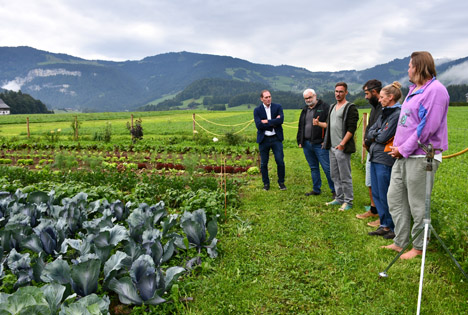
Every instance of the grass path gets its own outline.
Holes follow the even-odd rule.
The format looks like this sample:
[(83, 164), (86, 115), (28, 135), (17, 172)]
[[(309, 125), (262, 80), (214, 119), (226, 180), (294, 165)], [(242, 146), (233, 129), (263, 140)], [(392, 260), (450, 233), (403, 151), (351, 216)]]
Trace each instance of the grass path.
[[(378, 248), (391, 242), (387, 240), (366, 235), (372, 229), (361, 220), (355, 219), (355, 214), (363, 212), (363, 207), (368, 201), (367, 189), (364, 185), (364, 173), (359, 161), (353, 159), (353, 178), (355, 197), (354, 209), (344, 212), (325, 206), (325, 202), (331, 200), (331, 195), (327, 188), (320, 196), (305, 197), (304, 193), (311, 190), (310, 172), (300, 149), (288, 148), (285, 152), (287, 191), (280, 191), (275, 184), (269, 192), (263, 191), (260, 177), (250, 181), (242, 190), (243, 203), (239, 211), (231, 217), (221, 230), (220, 240), (221, 256), (187, 286), (187, 294), (195, 299), (188, 304), (185, 314), (416, 314), (421, 258), (408, 261), (397, 261), (388, 272), (389, 278), (379, 280), (378, 273), (384, 270), (397, 253)], [(462, 275), (451, 262), (446, 254), (434, 244), (430, 245), (427, 253), (422, 308), (422, 314), (468, 314), (468, 284), (462, 281)], [(275, 165), (273, 161), (271, 179), (273, 184), (276, 180)]]

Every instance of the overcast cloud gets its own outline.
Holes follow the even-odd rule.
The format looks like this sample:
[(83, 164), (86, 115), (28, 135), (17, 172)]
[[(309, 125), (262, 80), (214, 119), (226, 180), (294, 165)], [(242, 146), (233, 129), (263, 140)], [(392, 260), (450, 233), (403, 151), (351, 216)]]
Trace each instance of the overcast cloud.
[(406, 1), (400, 0), (385, 1), (367, 0), (360, 1), (337, 0), (320, 1), (292, 0), (241, 0), (233, 1), (211, 0), (55, 0), (0, 0), (0, 46), (28, 46), (56, 53), (64, 53), (83, 58), (120, 61), (127, 60), (138, 60), (161, 53), (184, 51), (231, 56), (257, 63), (277, 65), (285, 64), (305, 68), (311, 71), (333, 71), (353, 69), (360, 70), (410, 55), (413, 50), (429, 50), (434, 57), (455, 59), (468, 56), (468, 2), (457, 0)]

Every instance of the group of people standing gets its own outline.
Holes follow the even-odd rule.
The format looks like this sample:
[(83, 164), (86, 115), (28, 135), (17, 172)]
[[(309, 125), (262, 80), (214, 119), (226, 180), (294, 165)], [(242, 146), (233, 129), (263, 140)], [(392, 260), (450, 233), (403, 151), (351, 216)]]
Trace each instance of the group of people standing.
[[(369, 188), (371, 204), (368, 211), (356, 216), (357, 218), (380, 217), (370, 225), (378, 228), (368, 234), (394, 240), (392, 244), (382, 247), (400, 252), (410, 242), (410, 235), (414, 236), (424, 225), (426, 189), (426, 155), (421, 145), (431, 145), (440, 150), (435, 154), (433, 172), (437, 170), (439, 164), (442, 160), (442, 152), (448, 149), (447, 116), (449, 97), (447, 90), (436, 78), (435, 64), (430, 52), (413, 52), (408, 67), (409, 80), (412, 84), (403, 103), (399, 102), (402, 97), (401, 84), (397, 82), (384, 86), (377, 80), (369, 80), (363, 87), (366, 99), (372, 105), (363, 145), (368, 150), (366, 166), (366, 184)], [(352, 210), (354, 197), (351, 170), (351, 154), (357, 151), (354, 136), (358, 124), (359, 114), (356, 105), (346, 100), (348, 89), (346, 82), (338, 82), (335, 86), (335, 103), (330, 106), (318, 98), (313, 89), (306, 89), (303, 93), (305, 105), (301, 112), (298, 125), (297, 144), (302, 149), (311, 171), (312, 189), (305, 196), (320, 195), (322, 183), (320, 173), (320, 166), (326, 177), (333, 199), (325, 205), (338, 206), (340, 211)], [(282, 141), (284, 116), (281, 105), (271, 102), (271, 93), (265, 89), (261, 94), (262, 104), (253, 110), (261, 161), (261, 170), (264, 191), (270, 189), (268, 170), (269, 151), (272, 150), (277, 165), (278, 183), (280, 189), (285, 190), (285, 167)], [(413, 248), (401, 256), (402, 259), (410, 259), (422, 254), (423, 240), (423, 233), (413, 240)]]

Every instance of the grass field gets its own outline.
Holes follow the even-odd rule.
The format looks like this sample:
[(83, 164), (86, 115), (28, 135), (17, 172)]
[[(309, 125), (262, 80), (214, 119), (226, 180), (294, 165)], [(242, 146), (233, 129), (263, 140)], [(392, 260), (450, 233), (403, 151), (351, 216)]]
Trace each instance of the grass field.
[[(188, 305), (187, 314), (415, 314), (416, 310), (421, 259), (417, 258), (411, 261), (397, 261), (389, 271), (387, 279), (379, 279), (378, 274), (385, 269), (395, 256), (395, 252), (384, 250), (380, 246), (390, 244), (388, 240), (366, 235), (374, 229), (367, 226), (364, 221), (355, 218), (355, 214), (364, 212), (363, 208), (368, 202), (367, 190), (364, 185), (364, 174), (357, 159), (353, 159), (353, 179), (355, 195), (355, 208), (348, 212), (340, 212), (323, 204), (332, 199), (329, 191), (319, 196), (307, 197), (303, 194), (311, 189), (310, 176), (305, 167), (306, 163), (298, 149), (288, 148), (285, 152), (288, 191), (279, 191), (276, 187), (267, 193), (261, 190), (261, 179), (252, 180), (243, 190), (244, 197), (241, 209), (223, 228), (222, 242), (223, 254), (221, 259), (213, 265), (213, 272), (200, 276), (187, 287), (187, 294), (194, 297), (194, 302)], [(468, 312), (468, 284), (441, 248), (433, 241), (429, 247), (426, 262), (422, 306), (422, 314), (460, 314)], [(451, 197), (454, 203), (467, 205), (466, 167), (464, 173), (465, 184), (458, 188), (466, 193)], [(465, 214), (463, 226), (467, 227), (468, 221)], [(434, 217), (439, 218), (440, 213), (434, 210)], [(442, 186), (436, 183), (436, 191)], [(466, 213), (466, 209), (457, 209)]]
[[(358, 155), (353, 156), (353, 179), (355, 195), (355, 205), (353, 210), (344, 213), (323, 205), (332, 198), (329, 193), (305, 198), (304, 193), (311, 190), (310, 174), (301, 150), (289, 145), (285, 150), (287, 191), (272, 190), (268, 192), (261, 190), (261, 179), (252, 180), (243, 190), (243, 207), (228, 223), (223, 232), (223, 258), (215, 264), (213, 272), (200, 277), (187, 288), (187, 294), (194, 297), (194, 302), (188, 305), (186, 314), (416, 314), (421, 258), (410, 261), (397, 261), (388, 272), (389, 278), (379, 280), (378, 273), (384, 270), (393, 259), (397, 253), (379, 248), (392, 242), (367, 235), (373, 229), (364, 222), (355, 218), (355, 214), (364, 212), (364, 206), (368, 204), (368, 193), (364, 183), (364, 170)], [(432, 224), (467, 271), (468, 265), (466, 250), (468, 225), (468, 154), (444, 160), (436, 176), (432, 205)], [(422, 314), (462, 314), (468, 312), (468, 284), (434, 237), (427, 252), (423, 291)], [(468, 108), (450, 109), (449, 118), (450, 148), (446, 155), (468, 147), (468, 124), (463, 117), (467, 117)], [(294, 143), (295, 129), (285, 128), (286, 139)], [(297, 113), (287, 111), (285, 115)], [(271, 171), (275, 173), (274, 162)]]
[[(302, 152), (296, 145), (296, 126), (300, 110), (285, 110), (285, 154), (287, 191), (279, 191), (275, 186), (268, 192), (263, 191), (260, 176), (252, 176), (241, 190), (242, 205), (236, 212), (229, 214), (218, 235), (221, 254), (216, 260), (209, 261), (197, 272), (179, 284), (180, 295), (187, 301), (178, 311), (185, 314), (410, 314), (416, 312), (421, 258), (396, 262), (389, 271), (387, 279), (379, 279), (378, 273), (384, 270), (396, 254), (379, 247), (391, 243), (383, 238), (371, 237), (366, 234), (374, 229), (354, 217), (369, 203), (368, 191), (364, 184), (364, 167), (358, 153), (353, 155), (352, 164), (355, 199), (354, 208), (346, 213), (323, 205), (332, 198), (328, 190), (319, 196), (305, 197), (304, 193), (311, 190), (310, 172)], [(468, 270), (468, 153), (443, 161), (436, 175), (432, 201), (432, 224), (467, 272)], [(468, 283), (436, 241), (432, 240), (429, 246), (426, 261), (422, 306), (422, 314), (468, 314)], [(164, 137), (192, 136), (192, 111), (133, 113), (135, 119), (142, 118), (146, 142)], [(129, 141), (129, 135), (125, 125), (132, 113), (78, 114), (78, 120), (82, 122), (81, 135), (89, 137), (108, 122), (112, 123), (113, 141)], [(199, 124), (214, 134), (239, 131), (243, 126), (231, 126), (251, 121), (252, 109), (247, 111), (211, 112), (195, 111)], [(42, 134), (61, 127), (63, 135), (60, 141), (71, 142), (66, 136), (72, 134), (70, 125), (76, 115), (30, 115), (32, 141), (44, 141)], [(449, 149), (444, 155), (455, 153), (468, 147), (468, 107), (449, 108)], [(24, 141), (26, 137), (25, 116), (0, 117), (0, 141)], [(253, 123), (241, 133), (255, 146), (255, 127)], [(274, 163), (270, 163), (272, 182), (276, 179)], [(360, 128), (357, 132), (357, 147), (361, 147)], [(217, 124), (207, 123), (201, 117)], [(197, 126), (199, 133), (205, 132)]]
[[(253, 118), (252, 109), (245, 111), (240, 110), (221, 112), (195, 111), (140, 112), (130, 113), (104, 113), (82, 114), (18, 115), (0, 116), (0, 137), (4, 137), (5, 141), (10, 138), (27, 140), (27, 126), (26, 121), (29, 117), (31, 141), (39, 141), (44, 138), (44, 134), (54, 130), (61, 129), (61, 141), (67, 141), (71, 136), (73, 132), (71, 125), (76, 117), (81, 124), (80, 136), (89, 140), (95, 132), (104, 129), (107, 122), (111, 123), (114, 140), (129, 140), (130, 136), (126, 126), (133, 114), (134, 120), (141, 118), (144, 131), (144, 135), (146, 139), (156, 138), (160, 136), (192, 136), (193, 123), (192, 118), (194, 114), (200, 126), (196, 125), (195, 129), (201, 133), (206, 133), (202, 128), (206, 129), (210, 135), (223, 135), (227, 132), (233, 132), (248, 137), (255, 136), (256, 129), (254, 124), (250, 124), (247, 128), (243, 129)], [(450, 144), (449, 150), (444, 154), (451, 154), (468, 147), (468, 139), (467, 135), (468, 123), (465, 118), (468, 117), (468, 107), (454, 107), (449, 109), (449, 117), (448, 115)], [(285, 144), (291, 144), (295, 147), (295, 138), (300, 110), (285, 110)], [(357, 130), (357, 137), (359, 143), (361, 136), (361, 130)], [(366, 112), (370, 110), (361, 110), (359, 114)]]

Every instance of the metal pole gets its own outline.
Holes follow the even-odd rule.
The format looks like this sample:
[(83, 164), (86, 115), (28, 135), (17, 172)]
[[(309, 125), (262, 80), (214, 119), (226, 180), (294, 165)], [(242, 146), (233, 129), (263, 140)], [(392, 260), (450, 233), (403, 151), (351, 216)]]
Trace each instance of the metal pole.
[[(423, 282), (424, 277), (425, 257), (426, 255), (428, 238), (431, 232), (433, 232), (439, 242), (445, 250), (450, 256), (452, 260), (468, 281), (468, 276), (443, 242), (431, 224), (431, 216), (430, 212), (431, 202), (431, 194), (434, 178), (432, 162), (435, 155), (435, 151), (442, 151), (439, 149), (434, 149), (432, 145), (430, 144), (426, 146), (418, 142), (419, 146), (426, 152), (427, 163), (426, 168), (426, 194), (425, 203), (424, 236), (422, 259), (420, 277), (420, 281), (418, 295), (417, 314), (419, 315), (421, 306)], [(399, 253), (383, 272), (379, 272), (379, 278), (388, 277), (387, 272), (394, 263), (409, 246), (414, 241), (424, 229), (420, 229), (403, 249)]]
[(435, 230), (431, 225), (430, 227), (432, 232), (436, 237), (437, 239), (444, 249), (449, 255), (452, 260), (457, 267), (467, 280), (468, 280), (468, 276), (465, 272), (461, 266), (455, 258), (442, 240), (439, 236)]
[(430, 223), (425, 220), (424, 234), (424, 238), (423, 249), (421, 266), (420, 279), (418, 295), (417, 310), (417, 315), (421, 314), (420, 313), (422, 294), (424, 275), (425, 260), (427, 245), (427, 240), (428, 236), (429, 226)]
[(424, 275), (425, 259), (429, 234), (429, 228), (431, 224), (431, 217), (430, 213), (431, 201), (431, 193), (433, 182), (433, 168), (432, 164), (434, 155), (434, 149), (430, 143), (427, 148), (426, 157), (427, 157), (426, 174), (426, 186), (425, 207), (424, 232), (423, 249), (421, 267), (419, 289), (418, 293), (417, 314), (419, 315), (420, 313), (423, 285)]

